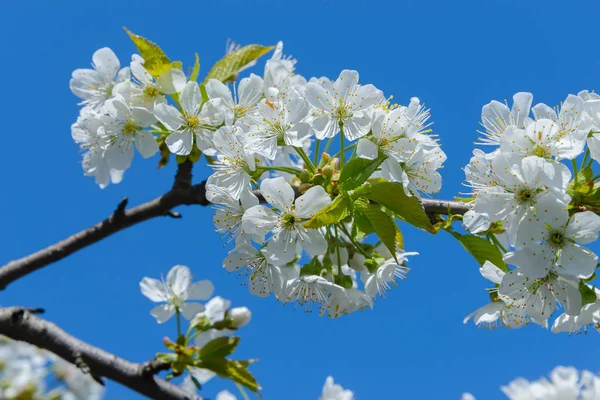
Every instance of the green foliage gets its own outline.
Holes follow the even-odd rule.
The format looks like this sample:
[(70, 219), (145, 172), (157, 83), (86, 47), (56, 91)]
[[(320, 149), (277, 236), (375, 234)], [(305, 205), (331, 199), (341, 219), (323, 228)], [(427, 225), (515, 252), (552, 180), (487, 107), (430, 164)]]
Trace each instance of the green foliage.
[(205, 79), (205, 84), (210, 79), (216, 79), (224, 83), (235, 80), (236, 75), (238, 71), (253, 61), (272, 50), (275, 46), (270, 46), (266, 47), (261, 45), (253, 44), (241, 48), (225, 56), (214, 65), (208, 73)]
[(401, 219), (409, 223), (418, 228), (423, 229), (431, 233), (437, 233), (419, 200), (415, 196), (410, 197), (405, 194), (402, 184), (395, 182), (391, 182), (381, 181), (362, 186), (355, 191), (353, 195), (354, 198), (363, 197), (381, 204)]
[(248, 371), (247, 366), (254, 361), (236, 361), (227, 359), (223, 359), (213, 358), (215, 359), (203, 360), (196, 365), (197, 367), (211, 370), (221, 377), (230, 379), (244, 386), (254, 392), (259, 398), (261, 396), (258, 390), (262, 389), (252, 374)]
[(213, 358), (223, 358), (231, 354), (235, 350), (239, 343), (240, 339), (239, 337), (220, 337), (213, 340), (209, 342), (203, 347), (199, 350), (199, 355), (202, 360)]
[[(152, 76), (157, 77), (174, 67), (172, 65), (170, 60), (158, 45), (151, 41), (141, 36), (135, 34), (126, 28), (124, 28), (138, 50), (141, 56), (144, 60), (143, 66)], [(181, 68), (181, 62), (177, 62), (175, 68)]]
[(339, 185), (341, 189), (347, 191), (356, 189), (361, 185), (373, 174), (383, 161), (388, 157), (381, 153), (375, 160), (369, 160), (357, 157), (351, 159), (342, 169), (339, 180)]
[(597, 297), (594, 289), (592, 288), (591, 288), (582, 281), (580, 281), (579, 286), (579, 290), (581, 294), (582, 298), (582, 306), (583, 306), (587, 304), (594, 303), (597, 299)]
[(198, 76), (200, 69), (200, 63), (199, 56), (196, 52), (195, 57), (195, 61), (192, 72), (190, 78), (191, 81), (197, 81)]
[(499, 249), (492, 243), (488, 240), (477, 236), (469, 235), (464, 235), (454, 232), (450, 232), (475, 259), (482, 266), (487, 261), (489, 261), (505, 272), (509, 270), (507, 264), (503, 261), (503, 257)]
[(352, 235), (358, 239), (361, 239), (369, 234), (374, 232), (374, 228), (366, 215), (360, 211), (360, 208), (355, 208), (353, 218)]
[(380, 206), (371, 204), (366, 205), (360, 204), (360, 212), (366, 217), (373, 228), (374, 231), (379, 238), (392, 254), (395, 259), (396, 257), (396, 243), (397, 227), (392, 218), (387, 214), (381, 210)]
[(335, 224), (339, 222), (351, 213), (353, 204), (351, 198), (346, 194), (342, 192), (334, 201), (317, 213), (304, 224), (304, 227), (313, 229), (328, 225)]

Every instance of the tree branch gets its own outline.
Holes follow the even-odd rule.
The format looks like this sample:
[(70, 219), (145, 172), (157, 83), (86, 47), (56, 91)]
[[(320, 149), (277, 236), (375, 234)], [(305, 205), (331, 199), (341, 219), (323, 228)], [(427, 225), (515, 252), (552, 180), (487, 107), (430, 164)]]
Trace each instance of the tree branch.
[[(0, 290), (5, 289), (7, 285), (22, 277), (70, 255), (119, 231), (139, 223), (156, 217), (165, 216), (177, 219), (182, 216), (171, 209), (181, 205), (199, 205), (206, 206), (211, 204), (206, 198), (205, 189), (206, 181), (196, 185), (192, 185), (192, 162), (185, 162), (178, 167), (173, 186), (169, 192), (153, 200), (126, 211), (127, 199), (121, 201), (112, 215), (103, 221), (44, 249), (20, 259), (12, 261), (0, 268)], [(470, 204), (453, 201), (422, 199), (422, 203), (427, 214), (463, 214), (469, 210)], [(265, 199), (255, 190), (261, 202)]]
[(103, 350), (86, 343), (70, 335), (54, 324), (37, 317), (25, 309), (16, 307), (0, 308), (0, 333), (15, 340), (24, 341), (49, 351), (74, 364), (83, 362), (89, 368), (91, 375), (106, 377), (150, 398), (160, 400), (173, 400), (200, 399), (199, 397), (185, 392), (180, 388), (147, 372), (160, 370), (158, 364), (154, 366), (152, 370), (148, 363), (142, 365), (125, 360)]

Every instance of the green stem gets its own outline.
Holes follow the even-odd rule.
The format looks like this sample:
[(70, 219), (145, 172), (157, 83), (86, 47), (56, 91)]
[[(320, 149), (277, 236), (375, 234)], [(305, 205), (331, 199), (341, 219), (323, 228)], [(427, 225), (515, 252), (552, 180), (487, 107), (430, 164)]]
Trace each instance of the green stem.
[(327, 153), (333, 141), (334, 137), (330, 137), (328, 141), (323, 152), (326, 153)]
[(314, 165), (318, 165), (319, 155), (320, 157), (319, 150), (321, 141), (318, 139), (316, 139), (315, 153), (314, 156)]
[[(350, 145), (345, 148), (344, 147), (344, 152), (345, 152), (353, 148), (355, 149), (357, 147), (357, 143), (353, 143), (355, 144)], [(342, 152), (337, 152), (331, 157), (334, 158), (340, 155), (341, 153)]]
[(177, 329), (177, 337), (179, 338), (181, 335), (181, 323), (180, 312), (178, 308), (176, 308)]
[(336, 250), (338, 266), (338, 270), (337, 273), (339, 274), (341, 271), (341, 266), (342, 268), (341, 262), (340, 247), (340, 243), (338, 231), (338, 226), (336, 225), (334, 225), (334, 229), (336, 237)]
[(575, 187), (579, 186), (578, 185), (578, 169), (577, 164), (575, 159), (572, 160), (573, 169), (574, 179)]
[(581, 165), (583, 169), (585, 165), (588, 158), (590, 154), (590, 152), (589, 148), (587, 149), (586, 150), (586, 151), (584, 155), (584, 157), (581, 164)]
[(507, 253), (507, 252), (506, 248), (502, 245), (496, 237), (495, 234), (492, 233), (488, 235), (488, 236), (497, 247), (505, 253)]
[(590, 179), (590, 182), (593, 182), (599, 179), (600, 179), (600, 174), (599, 174), (595, 176)]
[(357, 249), (361, 254), (368, 258), (370, 257), (364, 249), (363, 249), (361, 244), (356, 241), (348, 231), (343, 224), (340, 224), (339, 226), (341, 230), (345, 233), (352, 243)]
[(299, 156), (304, 160), (305, 166), (310, 172), (314, 173), (316, 172), (316, 168), (315, 166), (310, 159), (303, 149), (299, 147), (295, 147), (295, 149)]
[(235, 382), (234, 382), (236, 386), (240, 392), (244, 400), (250, 400), (248, 396), (243, 388), (239, 383)]
[(339, 123), (340, 133), (340, 150), (339, 154), (340, 156), (340, 162), (339, 166), (340, 170), (344, 165), (345, 161), (345, 155), (344, 151), (345, 149), (344, 140), (345, 138), (343, 130), (343, 123)]
[(278, 171), (285, 172), (297, 175), (301, 174), (301, 170), (296, 168), (291, 167), (275, 166), (266, 166), (264, 167), (260, 167), (256, 169), (264, 172), (265, 171)]

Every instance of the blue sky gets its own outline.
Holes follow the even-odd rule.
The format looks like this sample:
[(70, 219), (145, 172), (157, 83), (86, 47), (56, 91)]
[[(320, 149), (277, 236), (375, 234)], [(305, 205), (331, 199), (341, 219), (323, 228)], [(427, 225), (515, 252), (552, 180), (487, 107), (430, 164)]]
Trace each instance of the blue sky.
[[(337, 76), (342, 69), (358, 69), (362, 83), (372, 83), (403, 105), (416, 95), (431, 108), (435, 129), (449, 158), (443, 171), (444, 185), (440, 198), (450, 198), (462, 190), (463, 172), (476, 139), (481, 106), (493, 99), (510, 99), (516, 91), (532, 91), (535, 101), (556, 105), (569, 93), (598, 88), (600, 81), (600, 53), (594, 16), (600, 11), (598, 2), (508, 1), (426, 1), (378, 2), (334, 0), (318, 2), (258, 2), (58, 1), (48, 5), (46, 1), (4, 3), (0, 37), (3, 59), (0, 68), (5, 94), (0, 100), (5, 140), (0, 165), (4, 194), (0, 196), (1, 230), (0, 263), (24, 256), (106, 218), (124, 196), (137, 205), (168, 190), (175, 165), (157, 171), (156, 160), (144, 161), (138, 156), (122, 183), (101, 190), (81, 173), (79, 153), (70, 136), (70, 125), (78, 115), (77, 99), (67, 87), (72, 69), (88, 67), (95, 49), (110, 46), (125, 65), (135, 49), (123, 31), (122, 25), (159, 43), (170, 57), (191, 66), (195, 51), (201, 55), (201, 77), (223, 54), (227, 37), (245, 44), (285, 42), (285, 53), (298, 58), (297, 71), (305, 76)], [(264, 399), (316, 400), (327, 374), (355, 392), (358, 399), (458, 399), (464, 390), (484, 399), (503, 399), (498, 387), (521, 375), (534, 380), (560, 364), (599, 371), (596, 333), (577, 336), (555, 335), (537, 327), (492, 332), (461, 323), (464, 316), (487, 301), (486, 284), (475, 261), (447, 234), (431, 235), (404, 226), (406, 250), (422, 254), (410, 260), (411, 275), (370, 310), (333, 321), (251, 296), (238, 280), (219, 266), (227, 251), (212, 228), (210, 208), (185, 207), (182, 220), (156, 219), (119, 233), (9, 286), (0, 296), (0, 304), (46, 307), (46, 317), (80, 338), (130, 360), (143, 362), (161, 350), (161, 338), (174, 332), (175, 324), (157, 325), (149, 313), (153, 304), (140, 294), (138, 283), (144, 276), (159, 277), (176, 264), (188, 264), (197, 279), (212, 279), (218, 294), (253, 310), (253, 321), (241, 331), (242, 341), (237, 354), (240, 358), (261, 358), (252, 370), (264, 388)], [(136, 399), (141, 397), (116, 384), (108, 384), (109, 399)], [(216, 379), (205, 386), (204, 396), (211, 397), (230, 384)], [(208, 167), (197, 165), (194, 181), (199, 182), (209, 175)]]

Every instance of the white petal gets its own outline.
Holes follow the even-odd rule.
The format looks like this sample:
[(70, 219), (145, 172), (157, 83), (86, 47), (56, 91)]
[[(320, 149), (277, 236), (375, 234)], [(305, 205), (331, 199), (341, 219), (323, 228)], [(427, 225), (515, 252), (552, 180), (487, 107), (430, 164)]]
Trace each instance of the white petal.
[(136, 147), (140, 153), (145, 159), (151, 157), (159, 151), (159, 148), (155, 138), (149, 131), (141, 131), (136, 134), (135, 139), (135, 143)]
[(167, 294), (163, 283), (155, 279), (146, 277), (140, 282), (140, 287), (142, 294), (151, 300), (155, 302), (161, 302), (167, 301)]
[(181, 93), (179, 98), (181, 106), (187, 115), (194, 116), (198, 114), (202, 100), (198, 84), (193, 81), (189, 81), (185, 86)]
[(358, 140), (357, 151), (357, 156), (361, 158), (372, 160), (376, 159), (378, 156), (378, 146), (371, 141), (367, 139), (362, 138)]
[(282, 176), (277, 178), (265, 179), (260, 184), (261, 193), (269, 204), (282, 211), (284, 211), (290, 208), (294, 202), (295, 194), (293, 189)]
[(296, 208), (296, 215), (302, 218), (310, 218), (326, 206), (331, 203), (331, 199), (329, 195), (322, 186), (313, 186), (306, 191), (302, 196), (298, 197), (295, 202)]
[(324, 254), (327, 250), (327, 243), (324, 237), (318, 230), (314, 229), (309, 229), (305, 232), (300, 232), (299, 237), (300, 238), (299, 242), (302, 246), (310, 255), (315, 256)]
[(276, 225), (279, 217), (270, 209), (261, 205), (257, 205), (246, 210), (242, 218), (242, 225), (245, 232), (252, 234), (264, 235), (269, 233)]
[(154, 109), (154, 113), (157, 119), (166, 126), (169, 130), (174, 131), (180, 128), (182, 124), (182, 117), (180, 112), (176, 108), (172, 106), (167, 104), (162, 103), (155, 105)]
[(203, 305), (199, 303), (190, 302), (192, 303), (187, 302), (185, 303), (184, 303), (180, 310), (182, 315), (185, 319), (190, 320), (194, 318), (197, 314), (203, 312), (205, 309), (204, 305)]
[(158, 323), (163, 323), (170, 319), (175, 313), (175, 309), (172, 305), (168, 304), (164, 304), (155, 307), (150, 311), (151, 315), (155, 317)]
[(171, 153), (179, 155), (189, 155), (193, 148), (193, 138), (192, 133), (188, 130), (183, 131), (177, 131), (173, 132), (165, 139), (165, 143)]
[(193, 283), (187, 290), (187, 299), (192, 300), (208, 300), (212, 295), (214, 291), (214, 286), (210, 280), (203, 280)]
[(180, 265), (175, 265), (169, 272), (166, 279), (166, 283), (168, 286), (176, 295), (181, 296), (186, 292), (191, 283), (192, 277), (191, 273), (188, 267)]
[(105, 47), (98, 50), (94, 53), (93, 58), (93, 63), (96, 70), (107, 77), (107, 80), (111, 80), (120, 68), (120, 63), (117, 57), (113, 51), (109, 48)]
[(119, 170), (124, 170), (128, 169), (131, 165), (134, 153), (132, 145), (125, 146), (127, 145), (120, 146), (116, 143), (108, 148), (105, 154), (106, 161), (110, 167)]

